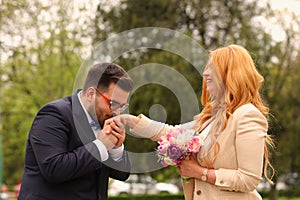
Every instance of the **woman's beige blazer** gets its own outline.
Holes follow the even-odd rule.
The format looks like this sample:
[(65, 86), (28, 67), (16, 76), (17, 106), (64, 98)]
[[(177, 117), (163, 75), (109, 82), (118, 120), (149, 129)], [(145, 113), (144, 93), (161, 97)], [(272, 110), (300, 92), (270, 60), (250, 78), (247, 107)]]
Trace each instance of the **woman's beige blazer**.
[[(255, 200), (262, 199), (255, 189), (262, 179), (263, 161), (265, 138), (267, 134), (268, 126), (267, 120), (257, 108), (251, 104), (246, 104), (237, 109), (229, 119), (225, 130), (221, 133), (217, 139), (220, 145), (220, 149), (213, 166), (216, 171), (216, 181), (214, 185), (197, 179), (189, 182), (190, 183), (183, 182), (185, 199), (188, 200), (242, 200)], [(165, 134), (168, 125), (166, 124), (154, 121), (140, 114), (141, 119), (138, 125), (130, 130), (135, 134), (142, 137), (150, 138), (156, 142), (161, 135)], [(182, 125), (188, 128), (192, 128), (195, 127), (195, 121)]]

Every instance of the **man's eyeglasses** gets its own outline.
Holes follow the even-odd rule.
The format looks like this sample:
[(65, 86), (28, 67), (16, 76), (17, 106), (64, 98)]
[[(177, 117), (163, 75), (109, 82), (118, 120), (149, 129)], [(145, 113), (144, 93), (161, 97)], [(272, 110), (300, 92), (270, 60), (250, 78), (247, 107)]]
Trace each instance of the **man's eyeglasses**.
[(115, 101), (110, 99), (104, 95), (104, 94), (99, 91), (99, 89), (95, 88), (94, 88), (99, 95), (104, 98), (104, 100), (108, 103), (111, 110), (115, 111), (119, 109), (122, 111), (124, 111), (129, 105), (128, 103), (122, 104), (119, 103)]

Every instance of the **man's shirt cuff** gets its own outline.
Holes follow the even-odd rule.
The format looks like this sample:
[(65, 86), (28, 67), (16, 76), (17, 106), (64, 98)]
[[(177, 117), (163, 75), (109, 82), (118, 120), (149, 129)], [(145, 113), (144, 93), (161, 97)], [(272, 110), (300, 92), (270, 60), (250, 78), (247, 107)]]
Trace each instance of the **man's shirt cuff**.
[(117, 161), (121, 160), (121, 159), (123, 155), (124, 147), (123, 143), (120, 147), (111, 149), (110, 151), (109, 149), (109, 155), (111, 156), (113, 160)]
[(97, 139), (92, 142), (97, 146), (97, 147), (99, 151), (101, 159), (101, 161), (103, 161), (107, 160), (109, 155), (108, 154), (107, 150), (105, 146), (100, 140)]

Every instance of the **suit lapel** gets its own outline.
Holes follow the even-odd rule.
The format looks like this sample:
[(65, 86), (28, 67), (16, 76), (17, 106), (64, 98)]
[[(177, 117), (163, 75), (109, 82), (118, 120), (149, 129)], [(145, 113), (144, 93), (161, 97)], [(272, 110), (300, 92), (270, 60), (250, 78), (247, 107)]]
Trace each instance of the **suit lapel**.
[(92, 141), (96, 139), (93, 131), (89, 124), (87, 117), (81, 105), (77, 95), (80, 90), (77, 90), (72, 96), (72, 107), (74, 123), (77, 131), (78, 135), (83, 143), (84, 144), (85, 144)]

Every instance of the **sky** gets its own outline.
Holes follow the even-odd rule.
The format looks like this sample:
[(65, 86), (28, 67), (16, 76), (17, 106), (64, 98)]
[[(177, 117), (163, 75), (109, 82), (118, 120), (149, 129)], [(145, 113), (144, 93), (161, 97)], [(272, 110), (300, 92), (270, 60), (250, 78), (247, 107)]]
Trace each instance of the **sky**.
[[(269, 1), (272, 9), (277, 13), (279, 14), (280, 12), (280, 17), (278, 17), (279, 15), (267, 20), (262, 14), (262, 16), (258, 16), (254, 18), (254, 22), (264, 27), (266, 32), (270, 33), (272, 36), (274, 41), (280, 42), (286, 39), (286, 34), (280, 22), (280, 21), (284, 21), (284, 26), (287, 27), (292, 27), (295, 32), (300, 32), (300, 28), (299, 25), (295, 24), (291, 24), (291, 13), (295, 13), (298, 18), (300, 18), (300, 0), (263, 0), (265, 1), (260, 1), (261, 4), (265, 4), (265, 2)], [(300, 37), (300, 33), (298, 37), (299, 39)]]
[(275, 9), (282, 10), (287, 9), (294, 12), (299, 16), (300, 16), (300, 0), (270, 0), (271, 2), (271, 6)]

